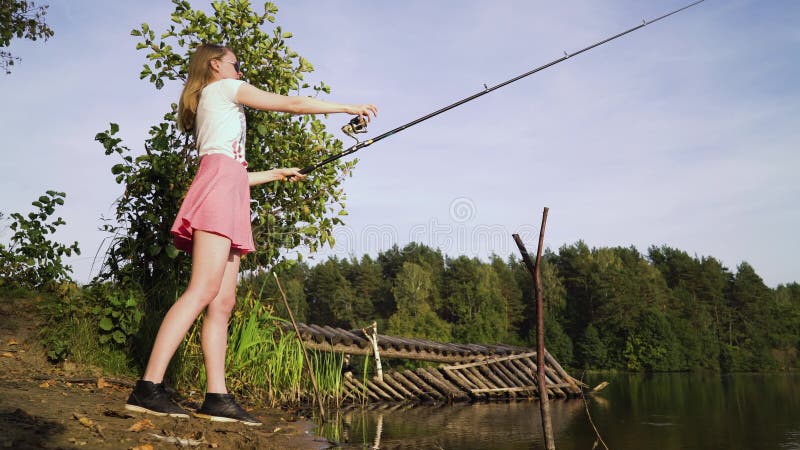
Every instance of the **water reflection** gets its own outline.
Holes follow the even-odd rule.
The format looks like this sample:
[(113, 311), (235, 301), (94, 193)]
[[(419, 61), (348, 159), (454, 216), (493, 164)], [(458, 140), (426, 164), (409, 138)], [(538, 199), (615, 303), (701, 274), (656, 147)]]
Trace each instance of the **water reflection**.
[[(588, 402), (588, 409), (606, 444), (614, 450), (700, 450), (759, 449), (800, 450), (800, 374), (684, 374), (645, 374), (594, 375), (585, 380), (591, 385), (607, 379), (612, 385)], [(538, 401), (523, 401), (506, 403), (459, 404), (450, 406), (384, 406), (376, 409), (340, 411), (337, 419), (324, 425), (319, 433), (342, 444), (337, 448), (348, 449), (433, 449), (510, 450), (543, 448)], [(588, 420), (583, 400), (551, 400), (552, 421), (558, 450), (591, 449), (596, 437)]]
[[(361, 409), (339, 412), (337, 424), (329, 424), (325, 426), (329, 431), (323, 435), (342, 443), (338, 448), (347, 449), (439, 449), (471, 448), (476, 449), (528, 449), (532, 440), (541, 440), (541, 426), (538, 401), (507, 403), (459, 404), (448, 406), (387, 407), (368, 410)], [(582, 418), (584, 406), (581, 400), (550, 401), (554, 434), (564, 433), (575, 418)], [(335, 426), (336, 432), (330, 433)]]

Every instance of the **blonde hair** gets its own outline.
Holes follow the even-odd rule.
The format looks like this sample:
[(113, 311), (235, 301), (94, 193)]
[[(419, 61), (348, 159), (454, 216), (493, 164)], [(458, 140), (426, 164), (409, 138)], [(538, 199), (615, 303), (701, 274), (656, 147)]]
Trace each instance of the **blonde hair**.
[(226, 47), (221, 45), (211, 44), (201, 44), (195, 51), (190, 60), (188, 71), (188, 76), (179, 100), (178, 109), (178, 127), (184, 132), (193, 130), (195, 123), (195, 118), (199, 101), (200, 94), (203, 88), (209, 84), (213, 77), (212, 67), (209, 61), (221, 58), (231, 51)]

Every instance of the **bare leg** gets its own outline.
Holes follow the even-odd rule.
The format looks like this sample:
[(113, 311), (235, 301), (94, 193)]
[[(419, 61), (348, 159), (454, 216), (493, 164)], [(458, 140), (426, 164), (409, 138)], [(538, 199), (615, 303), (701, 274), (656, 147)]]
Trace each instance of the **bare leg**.
[(236, 301), (236, 289), (240, 260), (240, 253), (231, 251), (226, 265), (221, 287), (216, 297), (209, 304), (204, 319), (201, 336), (201, 340), (205, 363), (207, 382), (207, 393), (227, 393), (225, 381), (225, 366), (229, 319)]
[(143, 379), (156, 383), (161, 383), (170, 360), (194, 321), (200, 313), (217, 295), (220, 289), (229, 257), (231, 243), (229, 239), (212, 233), (196, 230), (193, 236), (192, 274), (188, 288), (166, 314), (159, 329)]

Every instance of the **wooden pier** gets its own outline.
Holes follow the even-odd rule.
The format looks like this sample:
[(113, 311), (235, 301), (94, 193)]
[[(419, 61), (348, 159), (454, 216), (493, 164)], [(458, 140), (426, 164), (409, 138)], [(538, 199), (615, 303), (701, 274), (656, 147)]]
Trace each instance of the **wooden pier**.
[[(437, 402), (445, 403), (497, 399), (531, 398), (540, 396), (536, 378), (536, 353), (528, 348), (500, 345), (442, 343), (421, 339), (376, 335), (378, 352), (381, 359), (391, 358), (421, 360), (442, 363), (437, 367), (385, 371), (381, 377), (358, 378), (349, 373), (343, 375), (343, 401), (354, 403), (408, 402), (412, 403)], [(325, 326), (301, 324), (298, 328), (305, 347), (319, 351), (368, 356), (374, 355), (374, 348), (368, 336), (361, 330), (347, 330)], [(581, 383), (569, 375), (549, 352), (545, 351), (545, 368), (548, 398), (573, 398), (582, 396)]]

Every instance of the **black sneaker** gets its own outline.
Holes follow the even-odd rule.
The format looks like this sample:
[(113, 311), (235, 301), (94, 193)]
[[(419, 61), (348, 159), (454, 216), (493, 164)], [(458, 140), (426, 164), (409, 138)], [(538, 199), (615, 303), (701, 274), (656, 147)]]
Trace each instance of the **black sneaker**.
[(131, 411), (142, 412), (159, 416), (166, 416), (184, 418), (190, 418), (189, 413), (180, 407), (171, 400), (162, 383), (158, 384), (143, 380), (138, 380), (134, 389), (126, 403), (125, 408)]
[(230, 394), (207, 393), (204, 401), (201, 407), (193, 414), (197, 417), (208, 419), (212, 421), (225, 422), (240, 422), (249, 426), (260, 426), (262, 423), (239, 406)]

